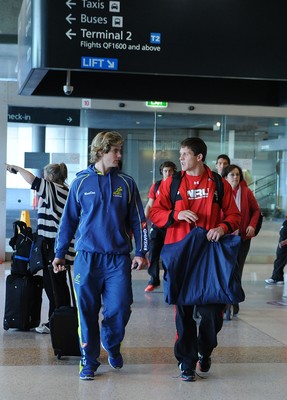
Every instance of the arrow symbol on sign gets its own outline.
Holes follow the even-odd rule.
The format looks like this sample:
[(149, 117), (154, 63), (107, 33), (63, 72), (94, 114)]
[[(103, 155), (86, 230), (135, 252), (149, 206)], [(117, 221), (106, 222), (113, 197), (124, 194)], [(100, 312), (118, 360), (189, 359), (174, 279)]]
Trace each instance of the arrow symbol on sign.
[(68, 22), (68, 23), (72, 24), (72, 22), (70, 21), (75, 20), (77, 19), (73, 17), (72, 18), (72, 14), (69, 14), (66, 18), (66, 19)]
[(68, 117), (67, 120), (70, 124), (71, 123), (73, 119), (71, 118), (73, 117)]
[(110, 68), (114, 69), (115, 65), (115, 63), (110, 61), (111, 60), (107, 60), (108, 66)]
[(66, 3), (67, 6), (71, 9), (73, 8), (71, 7), (77, 4), (75, 3), (74, 3), (70, 0), (68, 0)]
[(67, 37), (71, 40), (72, 38), (72, 36), (76, 36), (76, 33), (73, 33), (71, 28), (70, 30), (66, 32)]

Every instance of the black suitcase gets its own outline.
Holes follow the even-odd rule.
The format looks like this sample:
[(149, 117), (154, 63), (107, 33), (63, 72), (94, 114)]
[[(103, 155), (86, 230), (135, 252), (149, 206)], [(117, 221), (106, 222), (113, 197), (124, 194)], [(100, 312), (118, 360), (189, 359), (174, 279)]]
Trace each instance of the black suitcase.
[(78, 334), (78, 320), (77, 311), (71, 273), (70, 266), (66, 266), (69, 283), (72, 302), (72, 306), (58, 306), (58, 301), (53, 278), (54, 273), (51, 265), (49, 268), (52, 284), (56, 308), (50, 318), (49, 324), (51, 337), (52, 346), (54, 350), (54, 353), (59, 360), (63, 356), (81, 356)]
[(28, 330), (36, 327), (40, 325), (43, 286), (43, 277), (39, 275), (34, 276), (30, 275), (25, 275), (9, 274), (6, 279), (6, 286), (5, 307), (3, 323), (3, 327), (6, 331), (10, 328), (16, 328), (20, 330)]

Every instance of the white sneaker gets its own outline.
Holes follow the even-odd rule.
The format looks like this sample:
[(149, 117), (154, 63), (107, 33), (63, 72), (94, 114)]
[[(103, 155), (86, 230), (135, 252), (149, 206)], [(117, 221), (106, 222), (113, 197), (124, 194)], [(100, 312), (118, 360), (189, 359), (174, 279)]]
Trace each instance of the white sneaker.
[(267, 279), (265, 279), (265, 283), (266, 283), (270, 285), (284, 285), (284, 281), (277, 281), (271, 278)]
[(44, 324), (40, 325), (41, 326), (35, 328), (35, 330), (37, 333), (44, 334), (50, 334), (50, 330), (48, 326), (45, 324)]

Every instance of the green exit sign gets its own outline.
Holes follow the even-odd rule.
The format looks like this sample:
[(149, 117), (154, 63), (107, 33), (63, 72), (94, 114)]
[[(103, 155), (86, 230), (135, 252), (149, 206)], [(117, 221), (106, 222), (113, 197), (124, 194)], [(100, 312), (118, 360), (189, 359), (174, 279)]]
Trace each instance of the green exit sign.
[(168, 106), (168, 102), (160, 101), (147, 101), (146, 104), (147, 107), (160, 108), (167, 108)]

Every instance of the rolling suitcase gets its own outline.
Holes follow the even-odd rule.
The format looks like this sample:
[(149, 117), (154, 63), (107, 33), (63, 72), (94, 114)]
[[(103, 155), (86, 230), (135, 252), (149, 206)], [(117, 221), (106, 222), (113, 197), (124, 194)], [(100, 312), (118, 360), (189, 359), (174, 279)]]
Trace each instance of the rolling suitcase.
[(54, 353), (59, 360), (63, 356), (81, 356), (78, 334), (78, 320), (77, 311), (71, 273), (70, 266), (66, 266), (68, 277), (72, 302), (72, 306), (59, 306), (57, 295), (55, 288), (53, 267), (49, 265), (49, 270), (51, 278), (53, 291), (56, 307), (56, 308), (50, 318), (49, 324), (51, 337), (52, 346), (54, 350)]
[(23, 275), (11, 274), (7, 276), (6, 281), (5, 309), (4, 314), (3, 327), (6, 331), (10, 328), (16, 328), (20, 330), (28, 330), (36, 327), (40, 325), (42, 298), (43, 282), (43, 277), (38, 275), (34, 276), (30, 275)]

